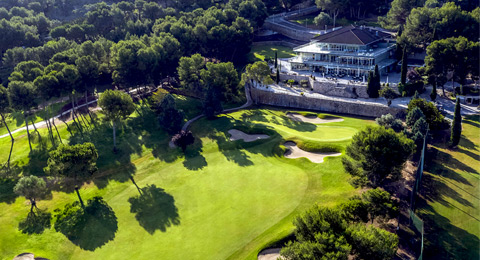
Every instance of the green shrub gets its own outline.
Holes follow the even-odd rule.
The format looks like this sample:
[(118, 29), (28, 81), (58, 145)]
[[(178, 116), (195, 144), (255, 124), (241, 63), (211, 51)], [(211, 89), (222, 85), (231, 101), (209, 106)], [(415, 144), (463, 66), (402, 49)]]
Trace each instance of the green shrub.
[(425, 116), (427, 123), (428, 123), (431, 130), (438, 130), (445, 129), (449, 127), (449, 123), (445, 120), (444, 116), (440, 113), (436, 106), (431, 102), (429, 102), (424, 99), (419, 98), (417, 99), (413, 99), (409, 102), (407, 112), (409, 112), (415, 108), (416, 107), (418, 107), (422, 112)]

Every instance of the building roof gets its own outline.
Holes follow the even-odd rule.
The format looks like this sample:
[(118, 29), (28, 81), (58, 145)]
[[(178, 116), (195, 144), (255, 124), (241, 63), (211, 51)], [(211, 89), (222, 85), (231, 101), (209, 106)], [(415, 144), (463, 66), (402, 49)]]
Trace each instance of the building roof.
[(384, 38), (390, 35), (381, 31), (373, 30), (368, 28), (358, 27), (352, 25), (341, 28), (315, 37), (312, 40), (325, 43), (353, 44), (354, 45), (366, 45), (375, 42)]

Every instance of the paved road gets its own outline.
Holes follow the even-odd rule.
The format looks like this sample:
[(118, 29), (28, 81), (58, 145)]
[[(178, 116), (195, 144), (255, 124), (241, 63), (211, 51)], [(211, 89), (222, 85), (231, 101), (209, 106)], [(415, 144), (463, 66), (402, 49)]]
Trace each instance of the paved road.
[(325, 30), (319, 30), (308, 28), (297, 23), (292, 22), (288, 21), (288, 18), (302, 12), (309, 11), (313, 11), (320, 10), (315, 6), (305, 8), (301, 9), (274, 15), (267, 17), (266, 21), (277, 25), (283, 27), (290, 29), (294, 31), (299, 31), (312, 34), (312, 36), (319, 34), (323, 34)]

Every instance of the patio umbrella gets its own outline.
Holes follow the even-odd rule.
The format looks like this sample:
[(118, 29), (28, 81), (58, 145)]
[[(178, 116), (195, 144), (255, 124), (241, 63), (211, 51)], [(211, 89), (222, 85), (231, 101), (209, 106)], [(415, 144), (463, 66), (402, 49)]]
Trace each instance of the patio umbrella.
[(388, 76), (387, 74), (386, 82), (388, 85)]

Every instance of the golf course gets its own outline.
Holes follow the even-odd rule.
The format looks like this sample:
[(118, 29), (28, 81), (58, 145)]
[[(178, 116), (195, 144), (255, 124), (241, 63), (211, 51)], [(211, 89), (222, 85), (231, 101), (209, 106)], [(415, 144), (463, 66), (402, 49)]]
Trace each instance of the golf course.
[[(99, 231), (109, 237), (108, 242), (87, 233), (73, 241), (54, 229), (55, 210), (79, 199), (74, 190), (60, 180), (44, 173), (50, 147), (40, 146), (35, 131), (31, 131), (34, 150), (30, 153), (25, 130), (14, 134), (15, 141), (12, 155), (10, 179), (4, 179), (0, 184), (0, 259), (11, 259), (16, 255), (26, 252), (50, 259), (256, 259), (259, 251), (293, 232), (292, 220), (299, 213), (317, 203), (324, 206), (333, 206), (359, 192), (349, 184), (349, 175), (344, 171), (340, 156), (325, 157), (321, 163), (313, 163), (308, 158), (289, 159), (284, 156), (288, 149), (284, 144), (288, 141), (293, 142), (302, 150), (314, 153), (343, 153), (353, 134), (374, 122), (368, 119), (285, 110), (269, 107), (257, 107), (219, 116), (211, 121), (203, 117), (190, 126), (196, 141), (183, 152), (178, 148), (169, 148), (170, 136), (159, 127), (155, 116), (148, 107), (138, 106), (136, 112), (117, 128), (117, 153), (112, 152), (112, 129), (110, 123), (102, 120), (99, 112), (96, 127), (92, 126), (81, 133), (68, 131), (64, 123), (57, 124), (63, 143), (74, 144), (92, 142), (98, 151), (97, 170), (91, 180), (83, 185), (79, 191), (84, 201), (100, 195), (114, 212), (117, 228)], [(37, 203), (38, 208), (52, 214), (52, 224), (39, 234), (27, 235), (18, 230), (19, 223), (27, 217), (30, 207), (29, 201), (13, 194), (14, 179), (24, 174), (30, 174), (44, 178), (53, 192)], [(292, 119), (288, 113), (337, 119), (316, 124)], [(261, 139), (248, 141), (240, 140), (231, 141), (229, 132), (232, 128), (247, 135), (262, 135)], [(0, 161), (6, 161), (11, 144), (9, 137), (0, 139)], [(47, 129), (38, 129), (43, 139), (48, 138)], [(82, 246), (85, 239), (92, 247)]]

